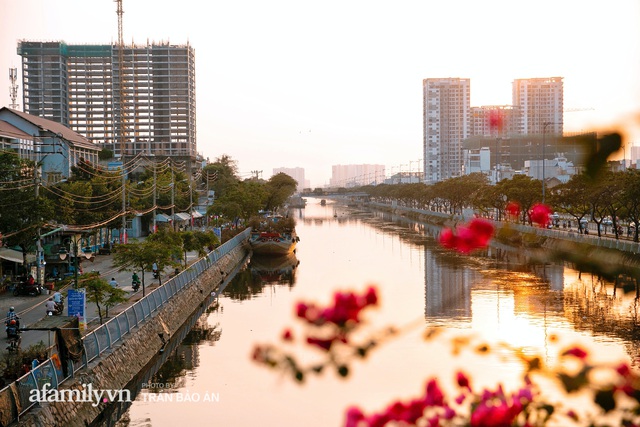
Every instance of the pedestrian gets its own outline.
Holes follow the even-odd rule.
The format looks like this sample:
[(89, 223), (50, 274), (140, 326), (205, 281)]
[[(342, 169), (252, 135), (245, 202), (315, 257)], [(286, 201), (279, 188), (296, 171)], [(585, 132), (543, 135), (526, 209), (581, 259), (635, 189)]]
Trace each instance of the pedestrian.
[(118, 283), (115, 278), (112, 278), (109, 283), (111, 286), (115, 288), (119, 286)]

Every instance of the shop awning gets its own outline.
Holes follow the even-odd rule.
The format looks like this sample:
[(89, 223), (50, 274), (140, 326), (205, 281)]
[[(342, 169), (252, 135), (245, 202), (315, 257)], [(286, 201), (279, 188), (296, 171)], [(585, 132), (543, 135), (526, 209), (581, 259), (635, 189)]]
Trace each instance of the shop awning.
[(193, 218), (200, 218), (204, 216), (199, 212), (194, 210), (192, 213), (193, 214)]
[(23, 256), (22, 252), (7, 248), (0, 248), (0, 258), (9, 261), (22, 264), (23, 262)]
[(156, 221), (159, 222), (168, 222), (170, 221), (170, 217), (163, 214), (157, 214), (155, 218)]
[(176, 220), (181, 221), (190, 221), (191, 217), (189, 214), (185, 213), (176, 213), (174, 216)]

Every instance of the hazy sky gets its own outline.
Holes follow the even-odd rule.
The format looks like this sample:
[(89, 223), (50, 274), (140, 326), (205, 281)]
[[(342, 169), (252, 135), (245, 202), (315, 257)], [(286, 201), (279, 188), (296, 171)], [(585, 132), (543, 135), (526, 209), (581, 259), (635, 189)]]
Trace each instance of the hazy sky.
[[(252, 170), (262, 170), (267, 179), (275, 167), (303, 167), (313, 187), (327, 184), (334, 164), (376, 163), (407, 171), (410, 160), (414, 169), (422, 155), (422, 79), (446, 77), (471, 78), (471, 106), (511, 104), (511, 82), (517, 78), (564, 76), (564, 108), (594, 108), (589, 111), (565, 113), (565, 132), (625, 127), (627, 147), (640, 141), (640, 0), (595, 1), (587, 0), (500, 1), (454, 0), (363, 1), (215, 0), (124, 0), (124, 40), (144, 45), (149, 40), (193, 45), (196, 55), (197, 133), (199, 152), (212, 160), (226, 153), (238, 162), (240, 172), (247, 175)], [(8, 67), (21, 67), (16, 49), (18, 40), (64, 41), (70, 44), (98, 43), (107, 44), (117, 40), (116, 3), (112, 0), (0, 0), (0, 75), (6, 76), (0, 86), (0, 106), (10, 104)]]

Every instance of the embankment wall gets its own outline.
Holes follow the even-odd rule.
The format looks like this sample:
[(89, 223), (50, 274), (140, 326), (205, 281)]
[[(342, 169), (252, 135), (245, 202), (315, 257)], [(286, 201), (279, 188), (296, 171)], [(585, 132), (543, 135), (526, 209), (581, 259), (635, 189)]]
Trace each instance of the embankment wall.
[[(116, 346), (91, 363), (86, 369), (76, 372), (75, 377), (61, 385), (60, 390), (77, 390), (81, 393), (90, 384), (93, 390), (122, 390), (129, 382), (161, 350), (163, 343), (159, 334), (168, 340), (203, 302), (205, 296), (216, 290), (226, 277), (247, 255), (247, 249), (245, 245), (240, 244), (206, 270), (192, 282), (173, 297), (142, 325), (131, 333), (121, 344)], [(80, 402), (67, 401), (42, 403), (22, 416), (18, 423), (19, 426), (48, 427), (60, 426), (79, 427), (88, 425), (96, 419), (104, 408), (104, 404), (95, 405), (91, 402)]]

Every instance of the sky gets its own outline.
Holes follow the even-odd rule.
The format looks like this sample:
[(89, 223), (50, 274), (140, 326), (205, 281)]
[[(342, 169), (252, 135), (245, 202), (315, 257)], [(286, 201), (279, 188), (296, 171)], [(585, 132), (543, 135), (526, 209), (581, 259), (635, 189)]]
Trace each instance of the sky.
[[(197, 131), (198, 151), (212, 161), (224, 154), (236, 160), (242, 178), (257, 170), (267, 180), (275, 167), (302, 167), (313, 188), (328, 184), (333, 164), (384, 164), (388, 172), (415, 168), (422, 157), (422, 80), (428, 78), (452, 77), (471, 78), (471, 106), (511, 104), (511, 84), (515, 78), (564, 77), (564, 109), (580, 109), (564, 115), (564, 132), (620, 130), (623, 134), (628, 158), (630, 145), (640, 145), (640, 1), (544, 0), (537, 1), (499, 0), (399, 0), (395, 1), (329, 0), (320, 1), (260, 0), (123, 0), (123, 31), (125, 43), (145, 44), (149, 41), (190, 44), (195, 48)], [(69, 44), (111, 43), (119, 39), (115, 0), (0, 0), (0, 76), (6, 76), (0, 87), (0, 106), (10, 105), (8, 68), (22, 66), (16, 51), (18, 41), (64, 41)]]

